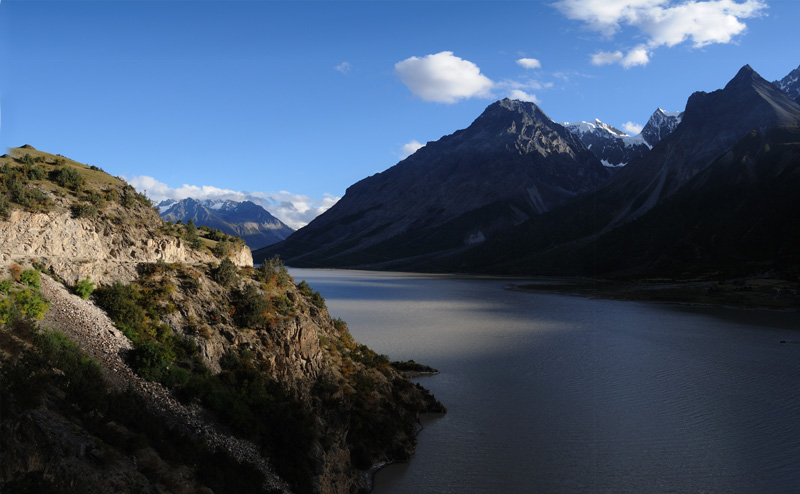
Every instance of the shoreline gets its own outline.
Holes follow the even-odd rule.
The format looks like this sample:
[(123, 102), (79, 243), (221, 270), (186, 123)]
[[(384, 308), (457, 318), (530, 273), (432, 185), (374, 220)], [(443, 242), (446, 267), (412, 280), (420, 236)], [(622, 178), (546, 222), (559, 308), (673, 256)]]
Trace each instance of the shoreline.
[(766, 278), (751, 278), (721, 281), (693, 280), (673, 280), (661, 279), (622, 281), (579, 278), (566, 278), (558, 279), (548, 278), (539, 283), (510, 284), (504, 288), (509, 291), (555, 293), (592, 298), (597, 298), (703, 307), (717, 307), (752, 310), (763, 310), (781, 312), (793, 312), (800, 311), (800, 283)]
[[(410, 463), (416, 452), (416, 444), (414, 450), (406, 460), (388, 460), (380, 461), (372, 465), (368, 470), (362, 471), (362, 477), (364, 481), (366, 492), (372, 492), (374, 488), (376, 474), (385, 468), (391, 465), (396, 464)], [(414, 434), (415, 440), (426, 427), (422, 425), (421, 421), (423, 417), (427, 417), (431, 419), (444, 417), (446, 413), (434, 412), (426, 412), (421, 414), (416, 423)]]

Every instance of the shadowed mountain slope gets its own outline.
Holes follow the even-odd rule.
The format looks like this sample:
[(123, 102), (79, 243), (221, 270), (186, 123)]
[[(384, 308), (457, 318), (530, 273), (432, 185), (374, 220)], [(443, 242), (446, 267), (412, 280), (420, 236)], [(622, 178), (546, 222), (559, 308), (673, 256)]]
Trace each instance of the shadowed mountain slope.
[(256, 253), (256, 260), (278, 253), (294, 266), (345, 266), (375, 264), (396, 259), (459, 250), (479, 243), (540, 213), (551, 210), (578, 195), (592, 190), (607, 178), (610, 173), (577, 137), (545, 115), (535, 104), (505, 99), (491, 105), (467, 128), (428, 144), (392, 168), (363, 180), (350, 187), (338, 203), (285, 241)]

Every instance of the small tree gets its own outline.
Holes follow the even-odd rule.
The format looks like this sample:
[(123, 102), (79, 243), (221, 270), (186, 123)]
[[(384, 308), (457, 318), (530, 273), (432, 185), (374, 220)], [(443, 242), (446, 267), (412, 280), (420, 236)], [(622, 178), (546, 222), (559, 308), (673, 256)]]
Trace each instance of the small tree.
[(229, 286), (237, 278), (237, 269), (231, 260), (226, 258), (219, 265), (213, 272), (213, 279), (222, 286)]
[(235, 291), (232, 296), (232, 304), (234, 308), (233, 317), (235, 322), (239, 327), (246, 328), (263, 328), (266, 324), (266, 313), (268, 304), (265, 298), (258, 288), (254, 285), (248, 284), (244, 289)]
[(184, 238), (192, 249), (199, 249), (202, 247), (202, 243), (198, 234), (197, 229), (192, 219), (189, 220), (184, 229)]

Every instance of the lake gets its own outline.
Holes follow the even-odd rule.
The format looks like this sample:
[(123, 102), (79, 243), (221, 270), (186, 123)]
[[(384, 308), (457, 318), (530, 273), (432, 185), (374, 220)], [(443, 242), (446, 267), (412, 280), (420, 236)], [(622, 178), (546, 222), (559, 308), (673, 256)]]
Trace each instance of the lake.
[(346, 320), (354, 339), (395, 360), (413, 359), (441, 370), (439, 375), (418, 379), (450, 410), (446, 416), (425, 420), (417, 451), (410, 463), (391, 465), (376, 474), (374, 493), (800, 493), (800, 314), (603, 300), (556, 294), (505, 291), (511, 280), (353, 271), (290, 269), (297, 282), (304, 279), (324, 296), (331, 314)]

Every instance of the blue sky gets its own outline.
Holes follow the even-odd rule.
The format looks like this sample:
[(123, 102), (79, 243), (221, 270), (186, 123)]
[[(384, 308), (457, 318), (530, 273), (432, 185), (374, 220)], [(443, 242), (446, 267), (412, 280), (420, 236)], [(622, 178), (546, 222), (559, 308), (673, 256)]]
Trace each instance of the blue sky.
[(795, 44), (800, 2), (783, 0), (565, 0), (544, 2), (274, 1), (69, 1), (1, 0), (0, 5), (0, 141), (3, 148), (25, 144), (101, 167), (113, 175), (123, 176), (155, 198), (188, 196), (256, 199), (291, 226), (301, 226), (334, 202), (354, 182), (392, 166), (415, 146), (466, 127), (494, 100), (508, 96), (534, 100), (555, 122), (598, 119), (634, 131), (658, 107), (678, 112), (692, 92), (720, 89), (746, 63), (770, 81), (781, 78), (800, 64)]

